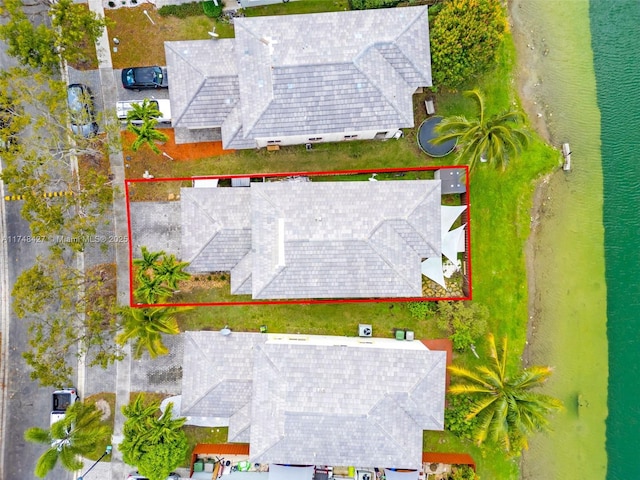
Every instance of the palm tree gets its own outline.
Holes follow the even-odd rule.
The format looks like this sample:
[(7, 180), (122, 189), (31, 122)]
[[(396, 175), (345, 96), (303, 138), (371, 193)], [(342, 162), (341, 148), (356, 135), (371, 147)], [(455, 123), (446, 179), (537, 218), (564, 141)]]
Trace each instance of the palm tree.
[(135, 125), (130, 120), (126, 128), (137, 136), (130, 148), (135, 152), (144, 144), (148, 145), (155, 153), (160, 154), (161, 152), (155, 142), (166, 142), (169, 137), (164, 133), (158, 130), (156, 126), (158, 122), (155, 118), (145, 118), (140, 125)]
[(160, 259), (165, 255), (165, 251), (151, 252), (144, 246), (141, 247), (142, 258), (138, 258), (133, 260), (133, 264), (137, 269), (136, 276), (145, 275), (149, 276), (150, 270), (155, 270)]
[(76, 402), (68, 408), (64, 417), (55, 423), (48, 429), (33, 427), (26, 430), (24, 434), (25, 439), (31, 442), (46, 444), (49, 448), (36, 462), (35, 475), (42, 478), (48, 474), (55, 466), (59, 460), (64, 468), (71, 471), (76, 471), (82, 469), (83, 463), (76, 457), (90, 453), (110, 435), (110, 428), (101, 422), (101, 412), (93, 405)]
[(162, 341), (162, 334), (179, 334), (179, 328), (174, 315), (185, 308), (167, 307), (137, 308), (125, 307), (120, 310), (123, 331), (116, 336), (116, 342), (121, 345), (133, 340), (133, 354), (136, 359), (140, 358), (146, 350), (152, 358), (169, 353), (169, 351)]
[(142, 104), (138, 103), (131, 103), (131, 109), (127, 113), (127, 122), (130, 123), (138, 121), (143, 121), (151, 119), (157, 119), (162, 115), (158, 108), (157, 102), (152, 102), (148, 99), (144, 99)]
[(191, 275), (183, 270), (190, 265), (188, 262), (180, 262), (172, 253), (171, 255), (165, 255), (159, 265), (157, 265), (154, 271), (157, 279), (159, 279), (165, 283), (170, 289), (175, 290), (179, 281), (189, 279)]
[(522, 146), (527, 146), (529, 139), (528, 131), (521, 125), (525, 117), (520, 111), (511, 111), (485, 119), (485, 110), (484, 97), (477, 89), (465, 91), (465, 95), (475, 97), (479, 104), (480, 110), (480, 118), (469, 120), (461, 116), (448, 117), (442, 120), (435, 128), (439, 136), (431, 142), (438, 144), (454, 139), (458, 140), (460, 148), (457, 159), (458, 163), (463, 160), (467, 161), (471, 171), (475, 168), (478, 160), (494, 165), (500, 165), (503, 171), (508, 164), (509, 156), (518, 153)]
[(491, 360), (490, 364), (477, 367), (473, 371), (462, 367), (450, 366), (448, 371), (465, 382), (450, 386), (449, 393), (471, 395), (473, 406), (467, 417), (468, 421), (477, 416), (479, 421), (474, 436), (479, 445), (488, 439), (499, 444), (508, 451), (527, 447), (527, 436), (532, 433), (549, 429), (548, 415), (563, 408), (562, 402), (550, 396), (530, 391), (545, 382), (552, 373), (551, 367), (534, 366), (511, 375), (507, 374), (506, 361), (507, 339), (503, 338), (500, 348), (496, 347), (494, 336), (490, 334), (488, 340)]
[(146, 275), (142, 275), (138, 277), (139, 286), (134, 291), (136, 299), (145, 304), (151, 304), (162, 303), (172, 295), (173, 290), (164, 284), (162, 279), (157, 277), (152, 278)]

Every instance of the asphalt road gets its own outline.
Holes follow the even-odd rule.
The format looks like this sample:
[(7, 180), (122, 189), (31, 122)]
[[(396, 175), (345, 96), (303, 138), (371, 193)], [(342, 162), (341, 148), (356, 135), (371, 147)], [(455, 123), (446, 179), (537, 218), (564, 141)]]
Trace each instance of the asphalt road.
[[(21, 354), (27, 347), (27, 323), (11, 313), (9, 329), (10, 346), (8, 354), (8, 380), (6, 385), (7, 413), (7, 420), (5, 436), (3, 444), (4, 454), (4, 479), (36, 479), (33, 473), (38, 457), (46, 450), (46, 446), (27, 442), (23, 438), (24, 430), (32, 426), (48, 428), (51, 408), (51, 389), (43, 388), (29, 378), (29, 371)], [(7, 244), (9, 285), (13, 286), (19, 273), (32, 266), (38, 254), (46, 254), (47, 244), (32, 237), (28, 225), (19, 214), (23, 203), (19, 201), (5, 202), (6, 228), (3, 240)], [(50, 478), (63, 480), (72, 478), (70, 473), (58, 468), (50, 474)]]

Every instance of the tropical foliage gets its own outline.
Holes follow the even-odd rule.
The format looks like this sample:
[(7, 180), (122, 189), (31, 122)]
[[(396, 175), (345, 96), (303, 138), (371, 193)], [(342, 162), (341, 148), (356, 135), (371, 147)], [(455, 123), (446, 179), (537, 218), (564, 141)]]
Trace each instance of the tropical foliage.
[(496, 53), (502, 41), (507, 24), (504, 9), (499, 0), (445, 0), (437, 14), (432, 18), (430, 30), (431, 59), (434, 85), (457, 88), (491, 66), (496, 58)]
[(181, 262), (172, 254), (167, 254), (163, 251), (155, 252), (150, 252), (144, 245), (141, 249), (142, 258), (134, 259), (133, 264), (136, 271), (135, 279), (138, 285), (135, 290), (135, 295), (138, 300), (144, 303), (149, 304), (160, 303), (169, 298), (178, 287), (179, 282), (190, 278), (190, 274), (184, 270), (189, 266), (188, 262)]
[(490, 359), (489, 364), (477, 367), (472, 370), (457, 366), (449, 367), (451, 374), (463, 382), (449, 386), (449, 393), (456, 395), (469, 395), (473, 401), (473, 406), (467, 417), (468, 421), (477, 417), (478, 423), (473, 437), (478, 445), (488, 440), (501, 446), (506, 452), (517, 453), (528, 445), (527, 437), (533, 433), (550, 429), (549, 415), (563, 408), (562, 403), (554, 397), (531, 391), (543, 384), (552, 373), (551, 367), (535, 366), (519, 370), (510, 374), (507, 370), (507, 338), (503, 339), (499, 347), (496, 345), (494, 336), (490, 334), (488, 340)]
[(522, 124), (525, 116), (519, 111), (511, 111), (488, 118), (486, 117), (484, 96), (476, 89), (464, 93), (473, 97), (479, 102), (480, 112), (479, 118), (472, 120), (459, 116), (445, 118), (435, 128), (439, 136), (433, 140), (434, 144), (441, 143), (454, 139), (458, 141), (458, 149), (457, 162), (467, 161), (471, 171), (476, 168), (478, 161), (494, 166), (499, 165), (503, 171), (508, 164), (509, 158), (519, 152), (523, 146), (527, 145), (530, 137), (528, 132)]
[(72, 471), (80, 470), (83, 466), (83, 462), (78, 457), (92, 452), (100, 442), (104, 442), (110, 433), (110, 428), (106, 425), (101, 423), (101, 412), (93, 405), (76, 402), (67, 409), (66, 414), (62, 419), (55, 423), (48, 429), (33, 427), (26, 430), (24, 435), (26, 440), (47, 445), (48, 449), (36, 462), (35, 475), (42, 478), (46, 476), (56, 465), (59, 461), (65, 469)]
[(356, 10), (369, 9), (382, 8), (393, 7), (397, 5), (400, 0), (349, 0), (350, 8)]
[(141, 357), (144, 352), (148, 352), (151, 358), (167, 354), (170, 350), (163, 344), (162, 334), (174, 335), (180, 332), (175, 315), (186, 308), (170, 307), (150, 307), (140, 308), (124, 307), (120, 310), (122, 331), (116, 337), (116, 341), (120, 346), (133, 341), (133, 355), (136, 359)]
[(129, 121), (126, 129), (135, 134), (136, 138), (131, 145), (131, 149), (135, 152), (144, 145), (146, 145), (157, 154), (161, 154), (161, 151), (156, 144), (156, 142), (166, 142), (169, 138), (167, 135), (156, 128), (158, 122), (156, 118), (144, 118), (141, 124), (137, 125)]
[(124, 437), (123, 441), (119, 446), (126, 464), (136, 466), (140, 474), (152, 480), (165, 480), (170, 472), (183, 462), (188, 448), (186, 436), (182, 428), (186, 418), (172, 419), (172, 410), (173, 404), (169, 403), (163, 414), (159, 416), (159, 409), (160, 403), (156, 401), (145, 404), (144, 395), (140, 393), (134, 401), (122, 409), (123, 413), (127, 418), (123, 428)]
[(453, 344), (453, 348), (460, 352), (465, 350), (486, 333), (487, 329), (487, 321), (489, 313), (486, 307), (474, 302), (443, 302), (437, 303), (436, 323), (439, 328), (447, 332)]
[(158, 118), (162, 115), (158, 108), (157, 103), (152, 102), (148, 99), (144, 99), (142, 103), (131, 103), (131, 109), (127, 113), (127, 122), (142, 121), (154, 119)]

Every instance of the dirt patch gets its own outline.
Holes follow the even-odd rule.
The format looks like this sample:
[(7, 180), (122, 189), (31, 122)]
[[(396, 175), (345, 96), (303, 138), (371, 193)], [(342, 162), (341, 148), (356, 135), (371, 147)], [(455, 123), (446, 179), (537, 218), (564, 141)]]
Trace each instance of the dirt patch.
[(100, 399), (95, 402), (95, 406), (101, 413), (101, 421), (105, 421), (109, 419), (111, 415), (111, 408), (108, 402), (109, 401), (103, 400), (105, 399)]
[(225, 287), (230, 288), (230, 279), (228, 273), (220, 272), (219, 273), (205, 274), (192, 275), (190, 279), (180, 282), (179, 286), (180, 292), (187, 293), (197, 290), (204, 290), (224, 288)]

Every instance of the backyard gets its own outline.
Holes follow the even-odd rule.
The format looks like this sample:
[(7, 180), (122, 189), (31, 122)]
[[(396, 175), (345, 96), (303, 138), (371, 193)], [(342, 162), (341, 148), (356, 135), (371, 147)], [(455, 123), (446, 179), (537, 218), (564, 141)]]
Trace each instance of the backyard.
[[(532, 197), (536, 179), (558, 166), (560, 154), (535, 136), (529, 146), (503, 172), (481, 167), (471, 175), (470, 207), (471, 217), (473, 301), (486, 306), (490, 310), (489, 329), (499, 337), (508, 336), (512, 348), (509, 359), (511, 366), (520, 365), (527, 332), (527, 283), (524, 253), (524, 245), (530, 231)], [(303, 146), (287, 147), (275, 152), (248, 150), (188, 160), (170, 160), (145, 149), (135, 152), (125, 151), (128, 178), (139, 178), (145, 170), (160, 178), (231, 174), (385, 168), (452, 164), (453, 155), (438, 160), (430, 159), (417, 148), (414, 128), (406, 131), (404, 138), (382, 142), (348, 142), (315, 145), (309, 152)], [(343, 304), (204, 307), (179, 313), (180, 330), (216, 330), (228, 325), (230, 329), (256, 331), (264, 324), (270, 332), (356, 335), (358, 323), (372, 324), (374, 335), (391, 337), (393, 328), (407, 328), (415, 331), (416, 338), (442, 336), (432, 321), (412, 314), (409, 303), (370, 303)], [(517, 462), (500, 451), (487, 447), (481, 450), (445, 431), (425, 433), (424, 450), (469, 452), (478, 463), (478, 472), (481, 478), (515, 478), (518, 470)], [(491, 115), (519, 105), (511, 78), (515, 54), (511, 37), (507, 35), (495, 69), (470, 83), (467, 88), (478, 87), (487, 97), (487, 114)], [(455, 115), (475, 116), (478, 112), (473, 101), (459, 93), (441, 89), (436, 96), (437, 113), (444, 116)], [(202, 22), (192, 28), (181, 21), (162, 33), (162, 39), (205, 38), (212, 21), (204, 17), (190, 22)], [(163, 63), (163, 52), (159, 43), (157, 48), (150, 45), (143, 61), (122, 48), (122, 61), (114, 57), (114, 64)], [(423, 95), (414, 95), (416, 127), (425, 116)], [(456, 357), (456, 361), (467, 366), (480, 362), (468, 352)], [(480, 358), (487, 356), (483, 346), (477, 345)], [(110, 32), (110, 36), (131, 34), (123, 30)], [(136, 191), (139, 199), (145, 199), (144, 188)], [(314, 2), (293, 2), (285, 5), (308, 5)], [(326, 2), (325, 6), (337, 7), (340, 2)]]

